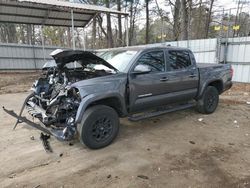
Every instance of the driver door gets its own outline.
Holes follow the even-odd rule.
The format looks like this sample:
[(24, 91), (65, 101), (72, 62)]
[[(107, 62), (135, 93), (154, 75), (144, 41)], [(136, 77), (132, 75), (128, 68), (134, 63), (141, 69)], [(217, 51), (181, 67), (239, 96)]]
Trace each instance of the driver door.
[[(166, 69), (165, 52), (162, 50), (158, 50), (156, 51), (152, 51), (143, 53), (137, 60), (133, 66), (132, 70), (129, 74), (129, 90), (130, 94), (129, 96), (130, 108), (130, 112), (137, 112), (142, 111), (161, 105), (165, 98), (167, 93), (165, 89), (166, 85), (167, 78), (166, 73)], [(134, 72), (134, 68), (139, 64), (148, 66), (152, 70), (148, 73), (144, 73), (140, 74)]]

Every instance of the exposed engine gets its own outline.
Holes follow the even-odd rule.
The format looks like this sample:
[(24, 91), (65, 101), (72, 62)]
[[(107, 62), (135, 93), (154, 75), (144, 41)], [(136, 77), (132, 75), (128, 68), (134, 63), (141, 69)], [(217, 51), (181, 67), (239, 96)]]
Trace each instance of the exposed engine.
[[(84, 88), (85, 83), (79, 81), (118, 73), (119, 71), (114, 67), (103, 59), (88, 51), (74, 50), (62, 50), (58, 49), (49, 54), (55, 59), (47, 62), (43, 67), (43, 74), (33, 85), (32, 90), (34, 92), (27, 96), (22, 106), (20, 113), (16, 114), (13, 110), (9, 110), (3, 107), (4, 111), (13, 117), (17, 119), (13, 129), (15, 129), (19, 123), (25, 123), (41, 131), (41, 138), (43, 141), (45, 148), (48, 148), (47, 140), (51, 134), (61, 141), (67, 140), (68, 141), (73, 139), (77, 132), (77, 127), (76, 118), (79, 120), (80, 117), (76, 117), (83, 95), (85, 95)], [(42, 123), (40, 124), (31, 121), (22, 115), (25, 107), (31, 115)], [(78, 84), (74, 82), (78, 82)]]
[(59, 71), (57, 67), (50, 67), (44, 71), (42, 77), (35, 82), (33, 86), (34, 94), (28, 101), (26, 105), (29, 113), (34, 117), (39, 119), (47, 128), (51, 128), (56, 137), (63, 140), (71, 140), (75, 136), (76, 132), (75, 118), (79, 105), (81, 101), (81, 97), (79, 92), (77, 88), (71, 87), (71, 84), (78, 81), (92, 78), (102, 76), (108, 74), (108, 73), (102, 70), (89, 70), (87, 71), (82, 68), (69, 69), (65, 67)]

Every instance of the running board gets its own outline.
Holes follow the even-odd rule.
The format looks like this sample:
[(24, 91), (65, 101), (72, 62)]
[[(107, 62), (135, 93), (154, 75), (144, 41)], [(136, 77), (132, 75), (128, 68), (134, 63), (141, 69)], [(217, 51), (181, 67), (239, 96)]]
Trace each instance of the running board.
[(197, 103), (187, 103), (189, 104), (179, 105), (175, 107), (172, 106), (168, 107), (162, 107), (160, 108), (162, 109), (151, 112), (145, 112), (144, 114), (138, 115), (133, 115), (128, 117), (128, 120), (133, 121), (138, 121), (144, 119), (150, 118), (162, 115), (168, 113), (172, 112), (186, 109), (191, 108), (197, 105), (195, 104)]

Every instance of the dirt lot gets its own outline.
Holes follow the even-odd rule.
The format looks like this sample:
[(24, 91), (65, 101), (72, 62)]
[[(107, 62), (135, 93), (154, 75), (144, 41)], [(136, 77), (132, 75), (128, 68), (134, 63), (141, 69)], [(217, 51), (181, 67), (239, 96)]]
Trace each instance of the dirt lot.
[[(250, 187), (250, 105), (245, 103), (250, 100), (250, 85), (238, 84), (223, 96), (216, 113), (209, 115), (202, 115), (191, 109), (173, 113), (135, 123), (122, 119), (120, 133), (115, 142), (110, 146), (100, 150), (90, 150), (76, 141), (70, 147), (69, 143), (63, 143), (51, 138), (51, 145), (54, 151), (53, 153), (46, 153), (39, 138), (39, 132), (30, 128), (24, 124), (18, 126), (16, 130), (12, 132), (12, 127), (15, 121), (0, 109), (1, 124), (0, 139), (0, 187), (115, 187), (232, 187)], [(22, 86), (19, 90), (12, 91), (15, 82), (11, 85), (5, 82), (5, 86), (0, 82), (2, 94), (0, 96), (0, 105), (19, 111), (22, 101), (28, 93), (20, 92), (29, 89), (29, 80), (24, 78), (26, 86)], [(7, 93), (6, 87), (13, 93)], [(29, 138), (34, 135), (34, 140)], [(204, 118), (200, 122), (198, 118)]]
[(32, 84), (36, 78), (37, 79), (40, 74), (41, 73), (29, 72), (22, 73), (18, 73), (12, 72), (14, 73), (0, 73), (0, 94), (9, 93), (15, 93), (28, 91), (32, 85)]

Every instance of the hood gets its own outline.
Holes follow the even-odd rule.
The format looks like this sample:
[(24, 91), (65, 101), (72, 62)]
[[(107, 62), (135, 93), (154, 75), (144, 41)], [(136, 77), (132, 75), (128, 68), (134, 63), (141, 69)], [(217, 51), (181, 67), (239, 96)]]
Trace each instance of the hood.
[(53, 51), (50, 55), (53, 57), (58, 67), (58, 68), (62, 68), (68, 63), (76, 61), (79, 61), (79, 65), (80, 64), (84, 67), (89, 64), (101, 64), (107, 67), (116, 71), (117, 71), (117, 69), (103, 59), (99, 57), (88, 51), (74, 50), (61, 50), (60, 49)]

